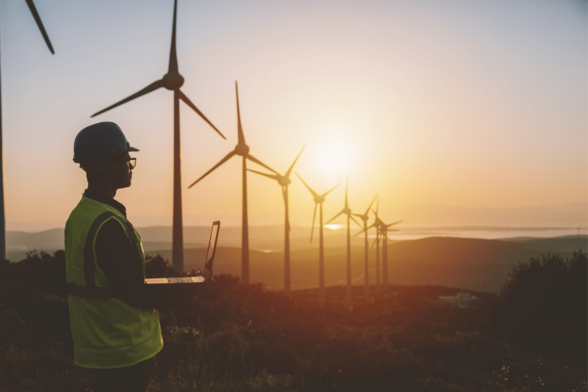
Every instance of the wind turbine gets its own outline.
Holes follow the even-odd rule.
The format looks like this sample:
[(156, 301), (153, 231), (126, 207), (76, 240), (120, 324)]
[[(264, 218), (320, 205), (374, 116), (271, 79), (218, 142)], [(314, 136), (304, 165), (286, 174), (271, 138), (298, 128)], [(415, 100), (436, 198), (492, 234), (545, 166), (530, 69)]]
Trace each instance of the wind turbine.
[(389, 296), (388, 291), (388, 251), (387, 253), (388, 248), (387, 244), (388, 240), (387, 233), (390, 231), (398, 231), (394, 229), (390, 229), (391, 226), (398, 224), (403, 222), (403, 220), (395, 222), (390, 224), (386, 224), (380, 220), (381, 225), (380, 226), (379, 231), (384, 238), (383, 241), (383, 289), (385, 297)]
[[(5, 260), (7, 256), (6, 253), (6, 231), (5, 214), (4, 191), (4, 161), (3, 157), (2, 124), (1, 86), (1, 79), (0, 82), (0, 259)], [(55, 53), (47, 33), (41, 20), (34, 3), (33, 0), (26, 0), (26, 2), (49, 50), (53, 54)]]
[(370, 298), (369, 277), (369, 271), (368, 252), (369, 248), (368, 241), (368, 237), (367, 222), (369, 218), (368, 214), (373, 204), (377, 197), (376, 195), (366, 210), (364, 214), (352, 214), (362, 219), (363, 223), (363, 227), (365, 234), (364, 255), (365, 277), (365, 297), (368, 303), (373, 303), (373, 299)]
[(369, 227), (376, 227), (376, 239), (374, 243), (376, 244), (376, 293), (380, 295), (380, 278), (379, 255), (379, 251), (380, 229), (382, 222), (378, 217), (379, 205), (379, 197), (376, 207), (376, 211), (373, 211), (375, 215), (375, 222)]
[[(387, 239), (387, 231), (397, 231), (393, 229), (388, 228), (399, 223), (403, 222), (402, 220), (387, 225), (380, 219), (378, 215), (379, 207), (379, 197), (376, 206), (376, 210), (371, 210), (375, 215), (375, 219), (374, 223), (365, 229), (366, 233), (370, 228), (375, 227), (377, 231), (376, 239), (372, 245), (376, 245), (376, 290), (379, 295), (380, 293), (380, 279), (379, 270), (380, 272), (379, 263), (379, 241), (382, 234)], [(384, 291), (386, 292), (388, 288), (387, 247), (387, 240), (384, 241), (383, 249), (384, 261), (383, 271), (384, 275), (385, 287)], [(363, 231), (357, 234), (357, 235), (361, 234)]]
[(290, 238), (289, 231), (290, 233), (289, 212), (288, 187), (291, 182), (290, 178), (289, 178), (294, 166), (306, 145), (305, 145), (300, 152), (284, 176), (277, 173), (275, 174), (268, 174), (249, 169), (248, 170), (257, 174), (276, 180), (282, 188), (282, 194), (285, 206), (285, 222), (284, 257), (284, 288), (285, 292), (289, 297), (291, 294), (291, 284), (290, 261)]
[(351, 210), (348, 205), (348, 178), (346, 178), (346, 182), (345, 201), (344, 208), (336, 215), (324, 224), (329, 223), (338, 217), (343, 214), (347, 214), (347, 283), (346, 302), (346, 306), (349, 310), (353, 310), (352, 299), (351, 274), (351, 260), (350, 237), (350, 220), (353, 220), (357, 225), (361, 227), (361, 225), (353, 218)]
[(320, 206), (319, 211), (319, 306), (324, 306), (325, 302), (324, 267), (324, 251), (323, 228), (323, 203), (327, 195), (341, 184), (335, 186), (325, 193), (321, 195), (318, 194), (309, 187), (296, 172), (298, 177), (314, 197), (315, 206), (313, 214), (313, 221), (311, 231), (310, 242), (312, 242), (317, 206), (318, 205)]
[(191, 184), (188, 188), (190, 188), (231, 158), (236, 155), (242, 156), (242, 192), (243, 196), (242, 211), (242, 247), (241, 251), (242, 261), (242, 265), (241, 278), (243, 283), (250, 284), (249, 253), (248, 220), (247, 201), (247, 178), (246, 174), (247, 170), (246, 161), (247, 159), (277, 174), (274, 170), (260, 161), (256, 158), (249, 154), (250, 148), (245, 142), (244, 134), (242, 130), (237, 82), (235, 81), (238, 125), (238, 143), (233, 150), (228, 154), (218, 163), (203, 175)]
[(214, 129), (221, 137), (226, 138), (206, 117), (179, 88), (184, 84), (184, 79), (178, 70), (178, 63), (176, 49), (176, 28), (177, 0), (174, 0), (174, 9), (171, 46), (170, 53), (168, 71), (163, 78), (152, 83), (143, 89), (132, 95), (92, 115), (94, 117), (130, 101), (147, 94), (160, 88), (164, 88), (173, 91), (174, 113), (174, 138), (173, 177), (173, 231), (172, 254), (172, 263), (175, 268), (183, 271), (184, 267), (183, 252), (183, 234), (181, 180), (180, 143), (180, 109), (179, 105), (180, 99), (192, 109)]

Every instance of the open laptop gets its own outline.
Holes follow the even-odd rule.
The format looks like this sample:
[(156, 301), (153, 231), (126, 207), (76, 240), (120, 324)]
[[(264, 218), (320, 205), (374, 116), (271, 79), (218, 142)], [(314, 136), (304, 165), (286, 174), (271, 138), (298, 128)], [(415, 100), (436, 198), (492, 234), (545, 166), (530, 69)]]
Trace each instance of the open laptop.
[(198, 283), (202, 283), (209, 279), (213, 280), (213, 266), (216, 247), (220, 226), (220, 221), (213, 222), (207, 251), (205, 267), (202, 275), (193, 277), (175, 277), (153, 278), (145, 279), (145, 284), (154, 284), (158, 285), (163, 284)]

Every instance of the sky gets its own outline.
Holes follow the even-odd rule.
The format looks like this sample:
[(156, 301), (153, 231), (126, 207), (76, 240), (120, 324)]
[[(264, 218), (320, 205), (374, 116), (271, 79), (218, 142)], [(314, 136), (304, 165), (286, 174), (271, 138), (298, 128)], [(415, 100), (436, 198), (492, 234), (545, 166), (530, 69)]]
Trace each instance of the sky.
[[(470, 209), (514, 209), (588, 202), (588, 46), (586, 1), (505, 0), (289, 1), (179, 1), (177, 35), (179, 70), (186, 80), (182, 90), (228, 139), (224, 140), (185, 105), (181, 104), (181, 126), (183, 207), (186, 225), (215, 217), (236, 218), (241, 214), (241, 162), (234, 158), (189, 190), (188, 186), (233, 149), (237, 141), (235, 84), (238, 80), (243, 128), (250, 153), (283, 174), (306, 144), (295, 170), (319, 194), (343, 182), (325, 201), (325, 221), (343, 208), (345, 178), (349, 178), (349, 203), (354, 212), (364, 212), (375, 195), (380, 195), (380, 213), (390, 221), (402, 219), (402, 211), (428, 205)], [(25, 228), (34, 231), (63, 226), (86, 186), (85, 173), (72, 161), (74, 137), (83, 127), (102, 120), (119, 123), (131, 144), (139, 149), (132, 187), (118, 191), (116, 199), (126, 205), (130, 219), (147, 224), (171, 224), (172, 200), (173, 109), (172, 92), (163, 88), (92, 119), (90, 115), (142, 89), (167, 73), (173, 10), (173, 0), (34, 1), (57, 54), (49, 53), (24, 0), (0, 0), (0, 21), (4, 171), (7, 230)], [(250, 225), (283, 222), (284, 207), (278, 183), (252, 173), (248, 176)], [(290, 211), (293, 224), (311, 225), (313, 197), (292, 173)]]

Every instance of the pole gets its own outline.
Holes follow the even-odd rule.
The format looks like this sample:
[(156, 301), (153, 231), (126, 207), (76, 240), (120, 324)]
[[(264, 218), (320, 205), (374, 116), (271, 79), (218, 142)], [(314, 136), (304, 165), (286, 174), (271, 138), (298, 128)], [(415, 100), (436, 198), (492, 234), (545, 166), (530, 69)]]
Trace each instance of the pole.
[(179, 91), (177, 88), (174, 92), (174, 155), (173, 176), (174, 180), (173, 187), (173, 217), (172, 266), (180, 271), (184, 271), (183, 244), (183, 234), (181, 180), (181, 160), (180, 137), (179, 100), (180, 102)]
[(388, 254), (387, 235), (387, 231), (383, 233), (385, 234), (383, 248), (383, 288), (384, 296), (390, 295), (388, 293), (389, 288), (388, 285)]
[(285, 240), (284, 244), (285, 248), (284, 261), (284, 289), (287, 296), (291, 297), (291, 286), (290, 263), (290, 253), (289, 230), (289, 226), (288, 193), (288, 186), (285, 186), (284, 189), (285, 213)]
[[(3, 150), (2, 117), (1, 92), (1, 80), (0, 83), (0, 259), (4, 260), (7, 258), (6, 249), (6, 235), (5, 214), (4, 191), (4, 167)], [(1, 78), (1, 68), (0, 70), (0, 80)]]
[(367, 223), (366, 219), (363, 221), (364, 225), (365, 234), (364, 239), (364, 257), (365, 263), (364, 267), (365, 271), (365, 296), (368, 301), (368, 303), (370, 298), (369, 279), (369, 275), (368, 254), (368, 250), (369, 246), (368, 242)]
[(351, 265), (350, 242), (350, 216), (351, 215), (347, 214), (347, 282), (346, 303), (348, 310), (352, 310), (352, 293), (351, 288), (352, 290), (351, 281)]
[(379, 295), (381, 291), (380, 286), (380, 273), (379, 254), (380, 250), (379, 249), (380, 242), (379, 233), (380, 229), (378, 227), (378, 230), (376, 242), (376, 293)]
[(320, 216), (319, 220), (320, 224), (319, 239), (319, 306), (324, 306), (325, 304), (324, 267), (324, 253), (323, 230), (323, 213), (322, 202), (318, 204), (320, 204)]
[(242, 174), (243, 194), (242, 217), (242, 253), (241, 251), (242, 265), (241, 278), (243, 283), (248, 284), (250, 283), (249, 268), (249, 251), (248, 228), (248, 221), (247, 198), (247, 175), (246, 157), (243, 155)]

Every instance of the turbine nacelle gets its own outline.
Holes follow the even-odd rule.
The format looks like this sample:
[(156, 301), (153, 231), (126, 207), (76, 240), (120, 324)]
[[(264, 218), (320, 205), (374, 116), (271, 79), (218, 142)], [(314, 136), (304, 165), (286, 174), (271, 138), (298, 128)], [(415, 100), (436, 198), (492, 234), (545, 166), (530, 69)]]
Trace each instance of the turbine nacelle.
[(282, 176), (278, 176), (277, 180), (280, 185), (283, 186), (288, 186), (291, 182), (290, 178), (288, 177)]
[(324, 195), (316, 195), (318, 196), (314, 196), (314, 199), (315, 203), (320, 204), (324, 202), (325, 200), (325, 199)]
[(178, 72), (168, 72), (162, 79), (164, 87), (169, 90), (176, 90), (183, 86), (185, 80), (184, 79)]
[(238, 143), (235, 148), (234, 150), (236, 154), (242, 156), (246, 157), (249, 154), (250, 148), (249, 146), (243, 143)]

